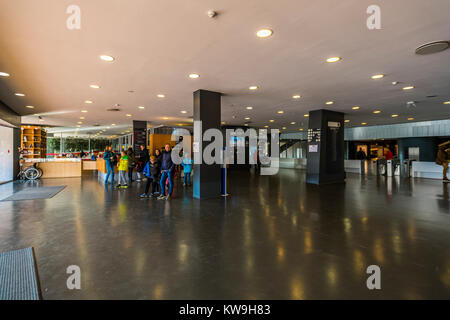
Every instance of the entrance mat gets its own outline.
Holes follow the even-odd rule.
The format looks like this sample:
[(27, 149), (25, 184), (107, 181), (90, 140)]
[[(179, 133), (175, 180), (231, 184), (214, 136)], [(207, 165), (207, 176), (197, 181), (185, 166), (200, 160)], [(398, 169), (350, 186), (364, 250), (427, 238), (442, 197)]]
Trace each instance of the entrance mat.
[(0, 253), (0, 300), (40, 300), (41, 296), (37, 271), (34, 255), (33, 248), (28, 248)]
[(42, 199), (46, 199), (51, 198), (65, 188), (67, 186), (49, 186), (45, 187), (32, 187), (21, 190), (6, 198), (0, 201), (8, 201), (25, 200)]

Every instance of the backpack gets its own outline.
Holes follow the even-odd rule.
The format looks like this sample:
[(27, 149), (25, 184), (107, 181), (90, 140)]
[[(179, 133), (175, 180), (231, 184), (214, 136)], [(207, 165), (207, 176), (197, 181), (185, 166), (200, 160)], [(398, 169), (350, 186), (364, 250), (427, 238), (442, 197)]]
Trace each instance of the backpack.
[(113, 152), (111, 152), (113, 158), (112, 163), (115, 167), (116, 166), (118, 162), (117, 157), (117, 155)]

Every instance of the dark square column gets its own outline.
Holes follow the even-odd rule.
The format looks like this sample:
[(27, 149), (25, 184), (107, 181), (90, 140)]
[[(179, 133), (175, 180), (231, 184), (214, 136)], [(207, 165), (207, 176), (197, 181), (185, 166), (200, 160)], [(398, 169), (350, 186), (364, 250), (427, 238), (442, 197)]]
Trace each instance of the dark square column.
[(140, 150), (140, 146), (143, 145), (147, 147), (147, 121), (133, 120), (133, 148), (135, 153), (138, 153)]
[[(201, 121), (201, 132), (196, 132), (194, 123), (194, 136), (193, 153), (195, 158), (202, 155), (205, 146), (211, 142), (203, 142), (203, 133), (210, 128), (220, 129), (221, 125), (221, 93), (204, 90), (198, 90), (194, 92), (194, 122)], [(220, 164), (216, 164), (206, 165), (203, 160), (201, 164), (194, 164), (193, 191), (194, 198), (202, 199), (206, 198), (219, 197), (221, 189), (221, 168)]]
[(337, 183), (341, 183), (345, 182), (344, 160), (345, 147), (344, 149), (344, 114), (339, 112), (331, 111), (323, 110), (310, 111), (309, 116), (308, 143), (307, 158), (307, 183), (316, 184)]

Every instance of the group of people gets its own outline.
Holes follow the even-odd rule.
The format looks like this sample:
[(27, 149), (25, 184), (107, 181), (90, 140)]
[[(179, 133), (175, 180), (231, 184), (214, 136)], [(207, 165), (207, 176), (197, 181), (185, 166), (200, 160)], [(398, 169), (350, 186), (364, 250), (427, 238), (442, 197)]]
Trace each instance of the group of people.
[[(172, 160), (172, 150), (169, 144), (166, 144), (163, 150), (156, 149), (153, 155), (150, 155), (148, 150), (145, 145), (140, 145), (140, 149), (136, 154), (131, 146), (127, 151), (123, 150), (119, 159), (113, 152), (111, 146), (106, 147), (103, 157), (106, 164), (107, 173), (105, 179), (105, 186), (110, 176), (112, 185), (114, 182), (114, 169), (117, 165), (119, 174), (117, 188), (128, 188), (128, 186), (133, 180), (133, 171), (136, 170), (137, 182), (139, 182), (146, 178), (146, 183), (144, 193), (139, 196), (142, 198), (156, 197), (161, 200), (167, 200), (171, 198), (173, 190), (174, 179), (177, 167)], [(190, 179), (192, 171), (192, 161), (187, 152), (183, 154), (183, 160), (181, 166), (183, 167), (184, 177), (183, 186), (190, 186)], [(166, 196), (166, 184), (169, 188)]]

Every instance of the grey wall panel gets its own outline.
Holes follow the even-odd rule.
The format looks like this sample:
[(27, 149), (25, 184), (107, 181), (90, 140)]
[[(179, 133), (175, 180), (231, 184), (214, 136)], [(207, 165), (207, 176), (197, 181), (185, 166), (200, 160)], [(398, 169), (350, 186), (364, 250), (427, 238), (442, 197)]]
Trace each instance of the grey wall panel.
[(366, 127), (346, 128), (345, 131), (345, 141), (360, 140), (385, 139), (410, 138), (415, 137), (450, 136), (450, 119), (445, 120), (441, 120), (420, 122), (377, 126)]

